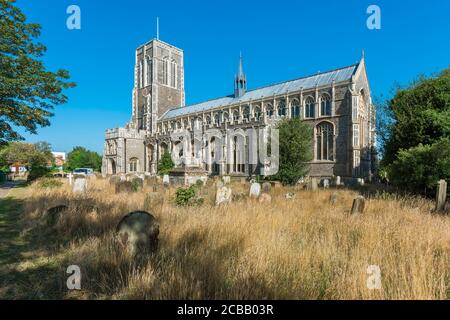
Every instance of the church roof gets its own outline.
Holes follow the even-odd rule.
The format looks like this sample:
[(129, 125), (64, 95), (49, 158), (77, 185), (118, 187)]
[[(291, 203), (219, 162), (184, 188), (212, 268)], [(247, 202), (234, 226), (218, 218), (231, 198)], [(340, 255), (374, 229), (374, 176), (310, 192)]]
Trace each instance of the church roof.
[(337, 82), (349, 80), (356, 71), (359, 65), (359, 63), (350, 66), (338, 69), (296, 79), (268, 86), (247, 91), (245, 94), (240, 97), (236, 97), (232, 95), (182, 107), (174, 108), (167, 111), (159, 120), (166, 120), (172, 118), (208, 110), (240, 103), (244, 103), (263, 98), (271, 97), (275, 95), (285, 94), (285, 93), (313, 88), (317, 85), (318, 86), (330, 85), (333, 81)]

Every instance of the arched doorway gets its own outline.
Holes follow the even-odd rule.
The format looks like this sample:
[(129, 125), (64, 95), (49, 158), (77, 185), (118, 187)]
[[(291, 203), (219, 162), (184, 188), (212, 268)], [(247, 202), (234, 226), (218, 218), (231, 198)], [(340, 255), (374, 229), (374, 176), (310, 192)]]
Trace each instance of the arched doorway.
[(112, 175), (116, 174), (116, 163), (114, 159), (110, 158), (108, 162), (108, 173), (110, 174), (114, 174)]

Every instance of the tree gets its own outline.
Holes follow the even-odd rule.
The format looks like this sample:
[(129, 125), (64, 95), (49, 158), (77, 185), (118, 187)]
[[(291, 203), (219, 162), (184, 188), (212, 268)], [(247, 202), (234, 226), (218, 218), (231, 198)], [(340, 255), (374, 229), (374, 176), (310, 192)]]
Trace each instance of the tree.
[(48, 152), (40, 150), (37, 146), (29, 143), (17, 142), (12, 142), (0, 150), (0, 163), (8, 167), (15, 164), (19, 164), (22, 166), (26, 167), (29, 172), (28, 179), (32, 180), (45, 175), (50, 171), (49, 164), (53, 163), (53, 155)]
[(158, 164), (158, 173), (161, 175), (168, 174), (170, 170), (174, 168), (174, 164), (171, 157), (170, 153), (166, 150), (163, 154)]
[[(436, 183), (441, 179), (450, 180), (450, 138), (444, 138), (431, 145), (424, 145), (420, 144), (407, 150), (401, 149), (398, 154), (396, 159), (388, 168), (388, 175), (392, 184), (404, 190), (415, 193), (419, 193), (430, 196), (434, 196), (436, 189)], [(447, 191), (450, 193), (450, 189)]]
[(307, 174), (308, 170), (308, 162), (312, 160), (312, 140), (313, 134), (311, 126), (307, 124), (299, 119), (288, 119), (279, 123), (278, 127), (279, 133), (279, 154), (280, 158), (279, 165), (279, 172), (272, 178), (279, 180), (284, 184), (292, 185), (297, 183), (299, 179)]
[(46, 47), (37, 41), (40, 34), (41, 26), (34, 23), (27, 23), (26, 18), (19, 8), (13, 6), (14, 0), (0, 0), (0, 137), (0, 145), (8, 141), (22, 140), (24, 139), (13, 127), (23, 127), (26, 131), (35, 134), (38, 126), (46, 126), (50, 125), (49, 118), (53, 115), (51, 111), (55, 106), (67, 102), (67, 97), (61, 92), (65, 89), (75, 86), (73, 82), (67, 82), (70, 74), (65, 70), (59, 70), (55, 72), (48, 71), (40, 59), (46, 51)]
[(73, 170), (77, 168), (92, 168), (96, 171), (101, 171), (102, 157), (96, 152), (87, 150), (86, 148), (80, 146), (76, 146), (72, 151), (68, 153), (68, 159), (64, 166), (68, 170)]
[(438, 76), (429, 78), (422, 77), (406, 89), (398, 89), (394, 97), (387, 104), (386, 112), (390, 117), (388, 128), (388, 134), (385, 135), (384, 142), (384, 152), (382, 162), (382, 166), (387, 166), (395, 161), (400, 150), (407, 150), (420, 144), (427, 145), (432, 145), (444, 137), (450, 137), (450, 69), (447, 69)]

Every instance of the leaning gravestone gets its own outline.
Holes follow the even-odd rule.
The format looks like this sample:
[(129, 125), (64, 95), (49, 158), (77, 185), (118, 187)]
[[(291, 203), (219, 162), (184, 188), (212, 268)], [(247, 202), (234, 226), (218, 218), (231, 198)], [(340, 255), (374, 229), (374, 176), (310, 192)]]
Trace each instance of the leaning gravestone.
[(364, 212), (365, 206), (365, 198), (362, 196), (358, 196), (354, 199), (353, 204), (351, 210), (351, 214), (359, 214)]
[(250, 189), (249, 196), (251, 197), (255, 197), (255, 198), (259, 197), (261, 190), (261, 185), (259, 183), (255, 182), (253, 182), (250, 187)]
[(115, 192), (116, 194), (124, 192), (130, 193), (128, 192), (133, 192), (133, 186), (131, 182), (129, 181), (121, 181), (115, 184)]
[(232, 192), (231, 188), (225, 187), (227, 186), (224, 186), (217, 188), (215, 201), (215, 205), (218, 206), (222, 204), (230, 203), (232, 199)]
[(120, 221), (116, 229), (116, 231), (122, 244), (126, 246), (131, 253), (135, 254), (147, 252), (153, 252), (157, 250), (158, 245), (159, 225), (155, 217), (150, 213), (143, 211), (136, 211), (128, 214)]
[(161, 193), (157, 192), (151, 192), (146, 195), (146, 196), (144, 200), (144, 209), (148, 211), (156, 212), (157, 213), (161, 213), (163, 207), (164, 201), (164, 197)]
[(69, 210), (67, 209), (69, 208), (65, 205), (58, 205), (47, 210), (45, 217), (46, 217), (46, 222), (48, 226), (53, 226), (56, 224), (60, 217), (62, 212)]
[(438, 183), (437, 187), (436, 198), (436, 204), (435, 211), (438, 212), (443, 212), (445, 209), (446, 200), (447, 196), (447, 183), (445, 180), (441, 179)]
[(73, 188), (74, 189), (72, 189), (74, 193), (81, 193), (86, 192), (87, 186), (87, 180), (84, 178), (76, 178), (74, 181)]
[(262, 191), (265, 193), (270, 193), (271, 189), (271, 183), (269, 182), (264, 182), (262, 185)]
[(310, 181), (310, 185), (309, 189), (312, 191), (317, 191), (318, 189), (318, 185), (317, 178), (311, 178)]

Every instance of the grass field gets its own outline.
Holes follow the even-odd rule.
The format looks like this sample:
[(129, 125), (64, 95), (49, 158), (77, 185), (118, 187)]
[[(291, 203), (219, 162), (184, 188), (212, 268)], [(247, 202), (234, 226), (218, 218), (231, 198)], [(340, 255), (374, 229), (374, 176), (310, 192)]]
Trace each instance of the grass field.
[[(117, 194), (106, 180), (98, 179), (89, 183), (89, 193), (83, 196), (73, 196), (68, 185), (50, 189), (40, 188), (36, 184), (13, 191), (8, 198), (0, 201), (0, 298), (17, 299), (229, 299), (448, 299), (450, 295), (450, 220), (448, 216), (432, 214), (433, 203), (424, 199), (381, 195), (367, 200), (365, 214), (353, 217), (349, 213), (356, 192), (343, 189), (337, 190), (338, 200), (334, 206), (329, 203), (330, 194), (335, 190), (322, 190), (315, 192), (285, 188), (272, 189), (272, 203), (262, 203), (248, 199), (218, 208), (213, 206), (213, 186), (202, 190), (206, 200), (202, 207), (180, 208), (171, 204), (174, 188), (164, 192), (165, 202), (162, 208), (154, 208), (153, 212), (160, 222), (160, 249), (152, 256), (133, 257), (121, 248), (114, 235), (114, 229), (120, 219), (131, 210), (143, 209), (145, 193), (151, 189), (145, 186), (144, 192)], [(66, 268), (70, 265), (79, 265), (82, 272), (81, 290), (68, 290)], [(48, 226), (45, 213), (48, 208), (61, 204), (69, 205), (69, 211), (52, 227)], [(367, 270), (370, 265), (378, 265), (381, 271), (381, 289), (369, 290), (367, 283), (369, 276)], [(238, 184), (232, 186), (234, 192), (247, 191), (249, 186)], [(296, 193), (294, 200), (284, 199), (288, 190)]]

